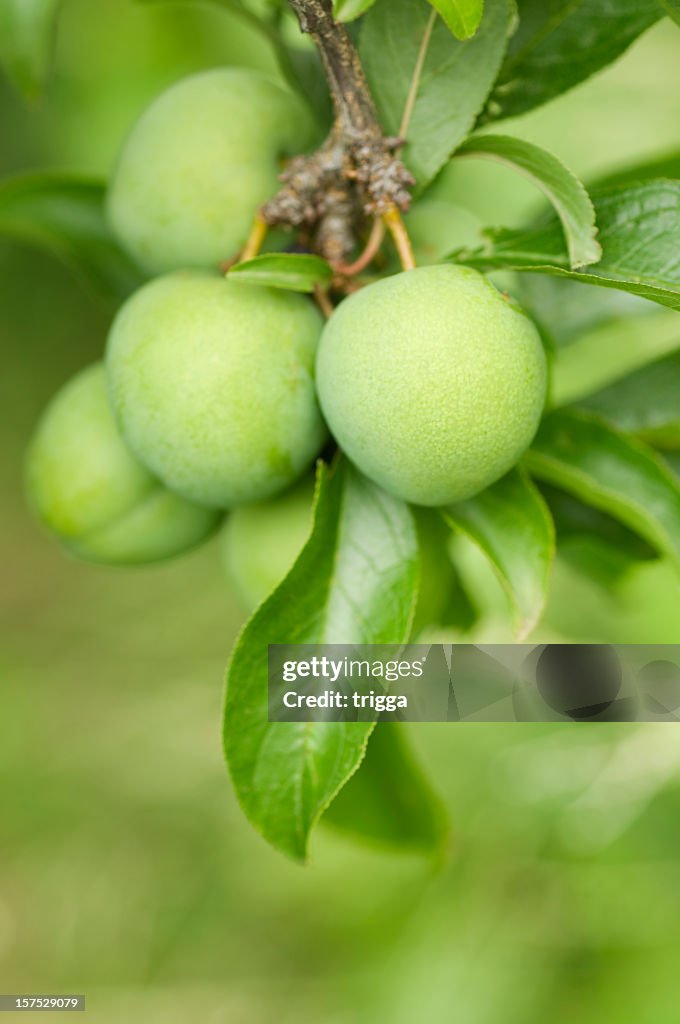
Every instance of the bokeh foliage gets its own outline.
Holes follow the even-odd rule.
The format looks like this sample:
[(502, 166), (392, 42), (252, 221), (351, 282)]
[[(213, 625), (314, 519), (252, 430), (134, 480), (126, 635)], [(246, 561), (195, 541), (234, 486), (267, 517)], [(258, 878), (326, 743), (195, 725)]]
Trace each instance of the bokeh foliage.
[[(242, 618), (222, 578), (215, 545), (161, 568), (113, 572), (68, 561), (30, 522), (21, 497), (21, 458), (36, 416), (56, 387), (101, 354), (111, 310), (60, 263), (21, 242), (0, 245), (0, 342), (3, 351), (1, 484), (3, 511), (0, 657), (4, 696), (0, 721), (0, 975), (7, 990), (86, 991), (96, 1024), (176, 1022), (397, 1022), (462, 1020), (482, 1024), (618, 1020), (624, 1024), (653, 1024), (674, 1018), (678, 931), (679, 759), (676, 733), (670, 726), (427, 726), (409, 732), (455, 822), (450, 855), (436, 870), (424, 859), (360, 847), (328, 829), (313, 838), (311, 865), (304, 871), (273, 853), (244, 822), (223, 769), (218, 728), (225, 654)], [(57, 169), (96, 175), (106, 173), (129, 121), (156, 91), (188, 71), (227, 61), (274, 70), (274, 60), (257, 35), (223, 12), (169, 6), (151, 10), (115, 0), (67, 0), (56, 44), (56, 65), (41, 105), (25, 106), (2, 82), (2, 173)], [(651, 31), (610, 71), (511, 126), (518, 134), (553, 149), (585, 178), (663, 153), (677, 142), (680, 102), (677, 38), (666, 21)], [(680, 638), (679, 584), (668, 564), (638, 551), (634, 559), (576, 528), (562, 543), (540, 639), (610, 642), (677, 642)], [(461, 161), (436, 183), (440, 194), (464, 195), (486, 223), (520, 223), (534, 196), (501, 169)], [(510, 614), (503, 591), (464, 541), (458, 555), (483, 612), (478, 635), (498, 641), (510, 635)]]

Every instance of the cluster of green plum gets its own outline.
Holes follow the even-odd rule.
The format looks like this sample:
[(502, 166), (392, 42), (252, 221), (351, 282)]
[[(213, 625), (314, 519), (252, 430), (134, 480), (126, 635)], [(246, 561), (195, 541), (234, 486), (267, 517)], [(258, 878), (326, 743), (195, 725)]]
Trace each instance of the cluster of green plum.
[(445, 263), (390, 274), (345, 298), (326, 322), (314, 301), (306, 295), (241, 283), (218, 270), (220, 262), (243, 247), (256, 209), (276, 191), (281, 160), (312, 145), (315, 130), (303, 103), (267, 77), (239, 69), (218, 69), (192, 76), (167, 90), (143, 113), (124, 146), (110, 186), (107, 211), (118, 239), (152, 279), (126, 302), (113, 322), (104, 362), (84, 370), (53, 399), (38, 426), (27, 461), (30, 500), (44, 523), (81, 557), (109, 564), (140, 563), (170, 557), (199, 543), (216, 529), (228, 509), (223, 545), (227, 566), (246, 604), (255, 605), (288, 568), (310, 528), (312, 464), (331, 435), (359, 469), (387, 491), (417, 505), (439, 506), (467, 498), (496, 480), (516, 462), (533, 437), (545, 398), (546, 366), (539, 335), (527, 317), (477, 272)]

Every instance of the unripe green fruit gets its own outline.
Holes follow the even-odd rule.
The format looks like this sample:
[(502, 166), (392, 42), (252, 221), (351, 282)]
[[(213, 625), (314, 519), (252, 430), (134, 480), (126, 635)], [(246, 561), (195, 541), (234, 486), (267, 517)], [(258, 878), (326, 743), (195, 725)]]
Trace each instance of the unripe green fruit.
[(325, 440), (326, 431), (317, 403), (314, 382), (314, 360), (323, 320), (313, 301), (300, 294), (242, 284), (219, 275), (194, 271), (165, 276), (143, 287), (123, 307), (112, 326), (107, 353), (108, 378), (115, 415), (131, 450), (167, 487), (189, 499), (219, 508), (262, 500), (289, 486), (310, 464)]
[(29, 500), (44, 523), (73, 552), (88, 560), (110, 564), (134, 564), (164, 559), (195, 546), (214, 530), (219, 522), (219, 514), (191, 503), (169, 492), (132, 456), (117, 430), (109, 405), (103, 365), (97, 364), (81, 372), (56, 395), (41, 418), (30, 448), (27, 464), (27, 487)]
[(223, 563), (226, 574), (245, 610), (250, 612), (264, 600), (286, 576), (300, 552), (311, 531), (314, 488), (313, 480), (307, 477), (293, 488), (267, 501), (240, 507), (229, 515), (220, 538)]
[(125, 247), (143, 268), (153, 274), (189, 267), (208, 267), (235, 254), (243, 246), (256, 209), (277, 191), (280, 155), (298, 153), (308, 146), (312, 133), (311, 118), (301, 101), (269, 78), (249, 70), (230, 68), (205, 71), (180, 81), (159, 96), (140, 117), (124, 145), (110, 187), (108, 199), (109, 220)]
[(538, 332), (529, 319), (476, 271), (451, 265), (423, 267), (382, 280), (354, 294), (340, 305), (325, 327), (317, 358), (317, 381), (322, 410), (338, 443), (365, 474), (391, 493), (413, 503), (432, 506), (448, 504), (476, 494), (511, 469), (534, 437), (546, 393), (546, 361)]

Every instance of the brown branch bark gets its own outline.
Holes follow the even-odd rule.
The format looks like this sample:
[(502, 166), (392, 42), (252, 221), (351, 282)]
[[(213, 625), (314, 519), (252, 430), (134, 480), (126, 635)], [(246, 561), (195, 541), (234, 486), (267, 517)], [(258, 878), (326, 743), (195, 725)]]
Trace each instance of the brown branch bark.
[(380, 216), (395, 208), (406, 211), (410, 203), (409, 187), (414, 184), (413, 178), (394, 153), (402, 140), (384, 137), (357, 51), (345, 27), (333, 20), (331, 0), (288, 0), (303, 31), (311, 35), (318, 49), (325, 69), (334, 106), (334, 125), (328, 138), (317, 152), (293, 159), (283, 176), (284, 188), (262, 208), (262, 215), (268, 224), (295, 228), (307, 224), (313, 231), (316, 250), (335, 264), (348, 260), (355, 248), (357, 232), (364, 218)]

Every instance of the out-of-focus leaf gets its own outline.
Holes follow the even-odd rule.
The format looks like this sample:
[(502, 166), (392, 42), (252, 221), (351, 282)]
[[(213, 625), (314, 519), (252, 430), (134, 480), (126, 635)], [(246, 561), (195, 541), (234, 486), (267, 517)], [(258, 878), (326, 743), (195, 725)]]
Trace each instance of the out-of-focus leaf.
[(417, 594), (418, 558), (416, 531), (410, 511), (404, 503), (385, 494), (341, 459), (330, 472), (321, 466), (312, 533), (288, 576), (251, 618), (238, 640), (229, 666), (224, 726), (224, 751), (240, 803), (251, 822), (273, 846), (299, 860), (305, 858), (309, 832), (361, 762), (374, 722), (274, 723), (268, 722), (267, 681), (269, 643), (402, 643), (409, 637)]
[(623, 290), (677, 310), (680, 306), (680, 181), (660, 179), (638, 184), (615, 187), (592, 193), (603, 254), (601, 261), (594, 266), (575, 271), (569, 268), (569, 257), (559, 220), (553, 215), (546, 216), (525, 230), (503, 229), (486, 231), (487, 245), (475, 250), (460, 250), (452, 255), (452, 259), (483, 270), (514, 269), (564, 276), (590, 284)]
[(512, 39), (504, 62), (484, 114), (484, 120), (514, 117), (538, 106), (570, 89), (617, 59), (638, 36), (658, 20), (663, 12), (651, 0), (518, 0), (519, 27)]
[(552, 406), (560, 406), (578, 401), (660, 357), (680, 348), (680, 318), (677, 313), (652, 307), (658, 311), (653, 315), (618, 317), (587, 332), (571, 344), (560, 348), (555, 353), (552, 365), (550, 402)]
[(229, 276), (237, 279), (242, 283), (271, 287), (301, 292), (312, 292), (317, 285), (328, 284), (332, 278), (333, 272), (329, 264), (320, 257), (314, 255), (286, 253), (267, 253), (233, 266), (229, 271)]
[[(615, 539), (610, 540), (593, 534), (583, 533), (574, 533), (561, 538), (558, 530), (558, 561), (566, 563), (586, 579), (600, 584), (606, 591), (610, 591), (624, 582), (629, 573), (644, 562), (649, 563), (659, 558), (658, 553), (647, 545), (645, 550), (652, 553), (638, 556), (624, 546), (619, 546)], [(636, 538), (640, 544), (645, 544), (640, 538)]]
[(284, 77), (295, 92), (306, 99), (319, 124), (323, 129), (330, 128), (332, 121), (332, 102), (325, 74), (316, 48), (309, 49), (283, 43), (275, 47), (279, 66)]
[(441, 847), (448, 833), (446, 815), (443, 807), (411, 752), (404, 735), (404, 727), (400, 724), (387, 721), (378, 723), (369, 740), (366, 755), (358, 769), (328, 808), (322, 820), (333, 827), (356, 837), (408, 851), (434, 852)]
[(62, 0), (0, 0), (0, 62), (15, 86), (28, 98), (33, 99), (39, 95), (51, 64), (54, 35)]
[(592, 413), (576, 410), (554, 412), (544, 419), (533, 446), (522, 460), (532, 475), (567, 491), (582, 501), (616, 518), (649, 542), (657, 551), (670, 557), (680, 569), (680, 483), (660, 457), (648, 446), (621, 433)]
[(515, 291), (520, 304), (550, 337), (556, 348), (570, 345), (586, 334), (605, 324), (609, 321), (631, 317), (640, 325), (647, 316), (656, 316), (660, 313), (657, 304), (623, 291), (607, 288), (593, 288), (568, 278), (539, 274), (521, 274), (516, 277)]
[(470, 131), (495, 79), (506, 46), (512, 10), (510, 0), (496, 0), (486, 5), (482, 21), (473, 39), (458, 42), (425, 0), (378, 0), (365, 17), (360, 42), (360, 52), (385, 133), (406, 137), (404, 160), (416, 178), (420, 190), (424, 189)]
[(674, 151), (661, 156), (621, 167), (611, 172), (598, 177), (595, 182), (591, 183), (594, 188), (600, 189), (617, 185), (627, 185), (633, 183), (640, 183), (659, 178), (680, 179), (680, 152)]
[(662, 10), (672, 18), (676, 22), (680, 25), (680, 4), (679, 0), (659, 0)]
[(417, 528), (420, 560), (420, 578), (417, 603), (413, 626), (414, 638), (429, 627), (453, 627), (462, 632), (469, 630), (476, 620), (477, 612), (463, 586), (449, 552), (450, 530), (437, 509), (419, 508), (413, 509)]
[(477, 156), (493, 159), (512, 167), (530, 179), (547, 197), (553, 206), (561, 222), (567, 247), (571, 270), (597, 263), (603, 254), (596, 238), (597, 232), (594, 207), (585, 188), (578, 178), (553, 155), (535, 144), (514, 137), (480, 134), (469, 138), (458, 150), (458, 156)]
[(454, 36), (461, 41), (471, 38), (478, 29), (482, 18), (484, 7), (484, 0), (427, 0), (441, 16)]
[(588, 537), (612, 548), (624, 556), (624, 562), (647, 559), (658, 556), (658, 552), (638, 535), (610, 515), (580, 501), (572, 495), (549, 484), (542, 484), (540, 490), (552, 516), (557, 535), (558, 549), (563, 545), (564, 540), (579, 537)]
[(182, 2), (201, 5), (211, 4), (239, 15), (268, 37), (270, 36), (274, 9), (265, 3), (259, 3), (255, 0), (136, 0), (142, 4), (173, 3)]
[(348, 22), (357, 18), (366, 12), (376, 0), (334, 0), (334, 15), (339, 22)]
[(481, 550), (490, 562), (510, 600), (514, 615), (518, 641), (527, 636), (540, 617), (545, 603), (551, 566), (554, 555), (554, 530), (549, 512), (537, 489), (521, 470), (514, 470), (476, 497), (442, 510), (446, 521), (470, 538)]
[[(676, 352), (643, 367), (588, 398), (584, 404), (625, 432), (634, 434), (656, 447), (661, 449), (680, 450), (680, 352)], [(680, 350), (680, 330), (677, 346)]]
[(56, 175), (44, 174), (8, 179), (0, 184), (0, 234), (45, 248), (66, 261), (108, 298), (123, 299), (142, 282), (142, 276), (112, 238), (104, 213), (105, 184), (101, 182)]

